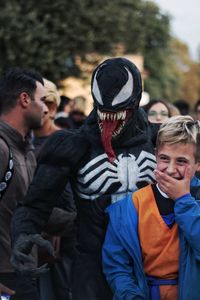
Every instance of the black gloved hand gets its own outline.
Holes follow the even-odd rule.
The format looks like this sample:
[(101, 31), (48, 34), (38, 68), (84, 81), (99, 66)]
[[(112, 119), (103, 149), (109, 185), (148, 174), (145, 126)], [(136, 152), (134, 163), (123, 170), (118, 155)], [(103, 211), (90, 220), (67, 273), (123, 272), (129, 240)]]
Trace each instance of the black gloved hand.
[(46, 249), (50, 255), (54, 256), (54, 251), (52, 246), (50, 242), (42, 238), (40, 234), (31, 234), (29, 235), (25, 234), (21, 234), (17, 240), (16, 241), (13, 248), (10, 261), (14, 268), (21, 273), (33, 276), (38, 276), (48, 271), (47, 264), (45, 264), (38, 268), (32, 266), (35, 265), (35, 260), (29, 255), (33, 246), (33, 245), (37, 245)]

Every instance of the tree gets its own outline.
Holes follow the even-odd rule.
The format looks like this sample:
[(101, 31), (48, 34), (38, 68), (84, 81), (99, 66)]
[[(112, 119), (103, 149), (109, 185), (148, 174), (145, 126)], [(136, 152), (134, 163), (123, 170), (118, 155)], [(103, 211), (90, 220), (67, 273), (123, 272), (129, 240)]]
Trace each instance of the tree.
[(80, 76), (80, 71), (75, 59), (78, 54), (83, 58), (90, 52), (104, 53), (112, 55), (115, 51), (115, 47), (119, 42), (123, 44), (127, 53), (143, 53), (145, 60), (145, 67), (149, 73), (149, 77), (146, 81), (146, 88), (152, 95), (165, 96), (170, 96), (170, 89), (177, 84), (176, 79), (169, 70), (171, 67), (168, 60), (169, 54), (170, 26), (170, 20), (168, 16), (160, 12), (159, 8), (156, 4), (142, 0), (59, 0), (52, 2), (45, 0), (41, 1), (31, 0), (27, 1), (23, 0), (7, 0), (0, 3), (1, 12), (0, 17), (0, 71), (4, 70), (9, 67), (17, 66), (33, 68), (37, 69), (45, 76), (54, 81), (61, 79), (69, 75), (74, 74)]
[(148, 73), (148, 77), (145, 81), (145, 90), (150, 94), (151, 98), (164, 98), (170, 101), (178, 91), (178, 88), (180, 83), (180, 79), (181, 78), (177, 77), (176, 70), (174, 69), (170, 44), (171, 39), (170, 28), (170, 18), (168, 15), (161, 13), (159, 7), (155, 3), (151, 2), (144, 2), (143, 13), (144, 26), (145, 38), (145, 43), (143, 51), (144, 59), (144, 66)]
[(179, 78), (181, 78), (180, 87), (177, 96), (177, 98), (183, 99), (188, 102), (192, 107), (199, 98), (200, 98), (200, 63), (192, 60), (189, 54), (189, 50), (187, 45), (181, 41), (177, 39), (174, 38), (172, 41), (171, 47), (173, 50), (173, 56), (174, 68), (176, 68)]

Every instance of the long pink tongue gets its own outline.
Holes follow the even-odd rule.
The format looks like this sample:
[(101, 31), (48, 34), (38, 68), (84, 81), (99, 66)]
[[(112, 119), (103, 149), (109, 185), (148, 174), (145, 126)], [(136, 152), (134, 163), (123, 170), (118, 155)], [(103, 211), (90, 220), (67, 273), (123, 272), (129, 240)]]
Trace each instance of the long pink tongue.
[(105, 151), (108, 156), (110, 162), (112, 162), (115, 160), (116, 156), (112, 147), (112, 142), (111, 144), (112, 136), (114, 132), (117, 127), (117, 125), (118, 121), (105, 120), (102, 122), (103, 128), (102, 126), (101, 140)]

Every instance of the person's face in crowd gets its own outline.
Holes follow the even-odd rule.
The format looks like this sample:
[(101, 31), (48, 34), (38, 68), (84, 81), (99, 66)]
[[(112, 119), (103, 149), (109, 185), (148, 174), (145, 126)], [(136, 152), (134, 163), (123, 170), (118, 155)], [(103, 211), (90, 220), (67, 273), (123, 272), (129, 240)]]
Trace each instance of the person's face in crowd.
[(70, 114), (71, 110), (72, 112), (73, 107), (72, 103), (69, 102), (69, 103), (64, 106), (64, 112), (68, 114)]
[(196, 147), (195, 145), (191, 143), (187, 143), (187, 144), (182, 143), (168, 144), (166, 143), (162, 145), (156, 150), (157, 168), (158, 170), (178, 180), (183, 179), (185, 174), (186, 168), (190, 168), (191, 178), (195, 173), (200, 166), (200, 162), (196, 162), (195, 155), (196, 151)]
[(199, 120), (200, 120), (200, 104), (198, 107), (197, 105), (196, 114), (196, 119)]
[(45, 87), (39, 82), (36, 82), (37, 87), (35, 92), (34, 95), (34, 99), (31, 99), (27, 112), (26, 117), (26, 121), (28, 125), (29, 129), (36, 129), (40, 128), (43, 124), (44, 123), (45, 115), (48, 111), (48, 109), (44, 101), (45, 101), (46, 91)]
[(148, 118), (149, 122), (154, 123), (162, 123), (169, 118), (169, 113), (167, 108), (164, 104), (160, 102), (161, 103), (157, 103), (153, 105), (152, 105), (148, 112)]
[(45, 104), (47, 109), (44, 112), (44, 124), (48, 122), (50, 120), (54, 120), (55, 114), (56, 116), (57, 109), (57, 105), (53, 102), (48, 101), (44, 101)]

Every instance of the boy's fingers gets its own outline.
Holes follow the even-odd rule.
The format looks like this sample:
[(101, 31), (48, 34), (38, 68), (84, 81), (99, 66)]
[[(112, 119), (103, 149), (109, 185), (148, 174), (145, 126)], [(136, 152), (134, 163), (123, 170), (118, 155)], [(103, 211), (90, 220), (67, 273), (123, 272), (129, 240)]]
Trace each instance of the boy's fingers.
[(154, 173), (157, 180), (157, 181), (165, 183), (166, 181), (169, 182), (173, 182), (173, 178), (170, 176), (164, 173), (157, 170), (155, 170)]

